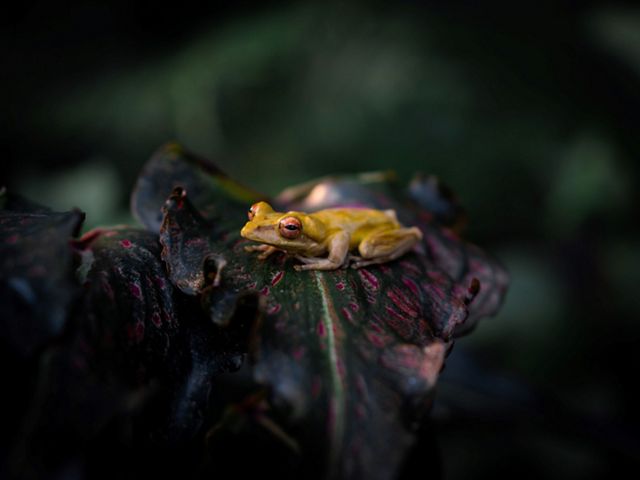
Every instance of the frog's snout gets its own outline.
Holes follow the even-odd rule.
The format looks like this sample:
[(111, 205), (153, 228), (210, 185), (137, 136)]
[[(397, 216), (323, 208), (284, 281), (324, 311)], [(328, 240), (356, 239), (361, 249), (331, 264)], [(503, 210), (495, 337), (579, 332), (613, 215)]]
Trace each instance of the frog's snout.
[(251, 230), (249, 223), (247, 223), (241, 230), (240, 235), (244, 238), (249, 238), (249, 234)]

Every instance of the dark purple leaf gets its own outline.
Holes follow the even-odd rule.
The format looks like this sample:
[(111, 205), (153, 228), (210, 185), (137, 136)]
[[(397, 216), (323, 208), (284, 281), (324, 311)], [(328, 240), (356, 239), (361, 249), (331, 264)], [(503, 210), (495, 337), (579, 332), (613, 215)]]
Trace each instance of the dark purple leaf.
[(71, 303), (78, 294), (77, 284), (74, 278), (73, 253), (69, 243), (78, 233), (84, 217), (83, 213), (77, 210), (61, 213), (55, 212), (8, 193), (3, 189), (0, 193), (0, 292), (0, 329), (4, 341), (19, 356), (26, 357), (60, 335), (65, 327)]
[[(41, 371), (37, 396), (31, 408), (31, 419), (21, 445), (24, 450), (22, 468), (35, 468), (50, 473), (66, 468), (65, 462), (99, 445), (100, 438), (134, 445), (140, 453), (150, 446), (180, 448), (191, 451), (195, 457), (202, 443), (203, 423), (209, 412), (210, 395), (219, 374), (237, 370), (244, 360), (247, 333), (238, 328), (242, 320), (234, 322), (235, 328), (222, 330), (209, 322), (198, 303), (182, 295), (170, 282), (160, 255), (160, 246), (155, 234), (130, 228), (94, 229), (73, 245), (83, 260), (78, 272), (83, 281), (84, 297), (73, 319), (73, 331), (59, 346), (49, 351)], [(111, 459), (126, 470), (123, 459)], [(113, 433), (113, 424), (120, 425), (121, 433)], [(173, 459), (157, 460), (158, 465)], [(256, 314), (244, 312), (249, 318)]]
[[(175, 189), (166, 204), (161, 239), (172, 282), (188, 294), (199, 294), (217, 324), (226, 325), (237, 301), (259, 294), (262, 317), (254, 332), (254, 379), (271, 389), (270, 401), (283, 429), (299, 441), (304, 458), (326, 477), (392, 478), (412, 441), (411, 425), (424, 412), (455, 332), (460, 330), (472, 311), (473, 320), (496, 311), (506, 288), (506, 277), (501, 267), (476, 248), (463, 243), (455, 233), (434, 223), (433, 216), (383, 177), (370, 174), (364, 177), (334, 178), (286, 191), (274, 202), (285, 208), (311, 210), (341, 205), (395, 208), (403, 224), (420, 226), (426, 239), (415, 251), (394, 262), (360, 270), (295, 272), (292, 259), (277, 253), (264, 262), (243, 249), (248, 243), (238, 235), (246, 217), (235, 209), (220, 209), (217, 215), (204, 218), (192, 204), (187, 191)], [(473, 308), (476, 297), (483, 300), (479, 307)]]
[(170, 397), (169, 410), (159, 422), (166, 425), (156, 425), (156, 430), (166, 429), (163, 435), (169, 442), (178, 442), (181, 438), (195, 435), (199, 431), (215, 376), (221, 373), (237, 370), (241, 366), (246, 350), (246, 329), (241, 318), (232, 329), (221, 330), (207, 321), (198, 303), (182, 295), (172, 285), (160, 257), (160, 246), (155, 234), (132, 229), (99, 230), (94, 241), (88, 233), (84, 241), (90, 243), (85, 248), (93, 258), (87, 275), (85, 305), (78, 331), (86, 343), (97, 347), (96, 353), (108, 361), (105, 370), (130, 386), (146, 385), (156, 382)]
[(246, 205), (253, 203), (261, 196), (227, 177), (210, 161), (186, 151), (179, 145), (171, 143), (160, 148), (146, 164), (137, 180), (131, 199), (131, 206), (134, 216), (150, 231), (159, 232), (162, 221), (161, 208), (168, 195), (178, 186), (188, 191), (193, 204), (198, 208), (212, 208), (211, 214), (222, 213), (227, 209), (246, 209)]

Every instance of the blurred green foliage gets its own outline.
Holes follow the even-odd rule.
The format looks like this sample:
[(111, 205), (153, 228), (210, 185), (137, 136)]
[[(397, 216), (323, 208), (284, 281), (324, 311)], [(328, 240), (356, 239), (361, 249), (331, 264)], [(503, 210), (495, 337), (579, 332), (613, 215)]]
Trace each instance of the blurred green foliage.
[[(166, 34), (170, 40), (151, 45), (164, 34), (156, 29), (139, 51), (116, 45), (103, 66), (96, 60), (78, 76), (59, 71), (51, 89), (46, 79), (28, 84), (38, 101), (5, 98), (10, 111), (21, 111), (4, 135), (14, 142), (9, 182), (36, 200), (62, 210), (77, 205), (89, 212), (88, 225), (129, 221), (126, 197), (141, 166), (157, 146), (171, 139), (213, 159), (233, 177), (272, 195), (292, 183), (331, 173), (395, 169), (404, 181), (417, 171), (435, 173), (454, 189), (469, 212), (468, 238), (498, 255), (512, 273), (512, 287), (502, 312), (460, 343), (493, 368), (507, 371), (555, 394), (563, 403), (609, 419), (637, 422), (636, 394), (631, 396), (633, 349), (640, 335), (637, 289), (640, 263), (637, 221), (640, 89), (640, 8), (592, 2), (573, 8), (563, 1), (549, 6), (525, 3), (517, 8), (447, 7), (438, 2), (377, 5), (338, 2), (283, 5), (220, 18), (210, 12), (189, 35)], [(579, 473), (594, 462), (582, 451), (566, 451), (557, 458), (574, 457)], [(55, 149), (55, 164), (65, 168), (52, 176), (48, 155)], [(21, 60), (27, 76), (33, 58)]]

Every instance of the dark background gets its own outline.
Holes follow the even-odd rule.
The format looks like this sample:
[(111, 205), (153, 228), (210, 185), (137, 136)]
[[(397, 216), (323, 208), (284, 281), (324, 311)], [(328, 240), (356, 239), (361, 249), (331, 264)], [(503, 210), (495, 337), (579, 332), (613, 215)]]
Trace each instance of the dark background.
[(640, 149), (640, 7), (621, 2), (516, 2), (510, 6), (494, 2), (336, 2), (304, 3), (231, 2), (196, 6), (182, 2), (164, 11), (154, 2), (132, 4), (25, 2), (1, 17), (0, 50), (4, 61), (0, 81), (2, 159), (0, 165), (0, 184), (60, 211), (77, 206), (87, 212), (86, 226), (134, 222), (128, 211), (128, 196), (140, 167), (157, 147), (172, 139), (213, 160), (230, 175), (270, 195), (291, 184), (331, 173), (394, 169), (404, 181), (417, 171), (436, 174), (457, 193), (470, 218), (466, 237), (498, 256), (511, 272), (512, 284), (502, 311), (457, 343), (441, 379), (433, 420), (443, 479), (458, 479), (506, 473), (540, 477), (591, 478), (606, 476), (637, 460), (639, 419), (637, 386), (640, 327), (640, 249), (637, 205)]

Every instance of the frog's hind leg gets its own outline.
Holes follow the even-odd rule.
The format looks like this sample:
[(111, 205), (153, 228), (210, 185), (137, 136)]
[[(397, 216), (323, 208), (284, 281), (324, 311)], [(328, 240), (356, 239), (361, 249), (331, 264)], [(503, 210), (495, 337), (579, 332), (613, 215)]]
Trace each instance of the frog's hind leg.
[(416, 227), (411, 227), (392, 230), (385, 230), (373, 232), (363, 239), (358, 248), (361, 258), (352, 263), (351, 267), (356, 269), (370, 265), (388, 262), (396, 259), (408, 252), (417, 243), (422, 239), (422, 232)]

